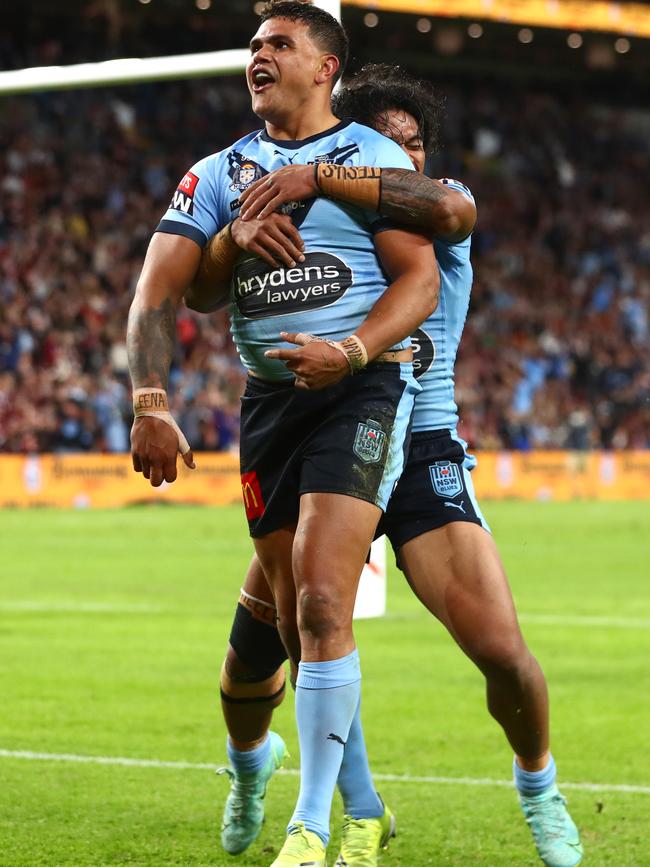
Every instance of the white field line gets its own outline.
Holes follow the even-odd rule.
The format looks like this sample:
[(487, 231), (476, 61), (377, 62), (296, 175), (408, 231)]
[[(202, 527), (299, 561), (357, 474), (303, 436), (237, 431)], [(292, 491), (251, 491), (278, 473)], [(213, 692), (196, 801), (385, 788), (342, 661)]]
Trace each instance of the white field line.
[[(147, 603), (115, 603), (72, 601), (9, 600), (0, 602), (0, 612), (71, 613), (106, 614), (153, 614), (164, 613), (166, 609), (161, 606), (151, 605)], [(543, 614), (521, 613), (518, 620), (534, 625), (633, 629), (650, 630), (650, 618), (597, 616), (585, 615)], [(425, 610), (411, 612), (389, 613), (384, 617), (389, 620), (410, 620), (423, 619), (428, 616)]]
[(632, 629), (640, 629), (645, 630), (650, 629), (650, 619), (627, 617), (620, 617), (577, 615), (529, 614), (524, 613), (519, 615), (519, 620), (525, 623), (555, 626), (598, 627)]
[[(618, 617), (584, 615), (544, 614), (518, 613), (519, 622), (526, 624), (545, 626), (630, 629), (650, 630), (650, 618)], [(427, 619), (429, 615), (425, 609), (417, 611), (388, 613), (383, 618), (394, 621), (410, 621)]]
[[(215, 771), (217, 766), (210, 763), (197, 763), (193, 762), (106, 756), (81, 755), (61, 753), (49, 753), (15, 750), (0, 749), (0, 758), (36, 761), (45, 761), (162, 769)], [(420, 776), (374, 773), (374, 778), (380, 781), (411, 784), (512, 787), (512, 781), (483, 778), (433, 776)], [(581, 782), (575, 783), (561, 781), (561, 789), (596, 792), (611, 793), (650, 794), (650, 786)], [(278, 773), (289, 776), (298, 776), (300, 772), (294, 769), (283, 769)]]
[(160, 613), (163, 609), (158, 606), (153, 606), (147, 603), (116, 603), (64, 601), (60, 602), (52, 601), (21, 600), (13, 601), (0, 601), (0, 611), (13, 612), (62, 613), (117, 614), (115, 613), (138, 614)]

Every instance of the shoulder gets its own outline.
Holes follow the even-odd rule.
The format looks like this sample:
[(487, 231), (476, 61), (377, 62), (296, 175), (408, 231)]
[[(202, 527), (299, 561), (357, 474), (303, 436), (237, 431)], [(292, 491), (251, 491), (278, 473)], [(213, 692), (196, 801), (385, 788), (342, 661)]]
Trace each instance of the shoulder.
[(459, 180), (451, 178), (440, 178), (440, 183), (465, 195), (471, 202), (475, 204), (475, 198), (469, 187)]
[(361, 164), (368, 163), (374, 164), (384, 167), (413, 169), (412, 163), (402, 149), (393, 140), (371, 128), (352, 121), (348, 128), (350, 139), (356, 143), (359, 149)]
[(261, 130), (256, 130), (242, 137), (232, 144), (225, 148), (216, 152), (209, 154), (197, 162), (191, 171), (202, 172), (207, 175), (218, 173), (223, 167), (228, 165), (234, 153), (239, 153), (248, 145), (255, 142), (260, 137)]

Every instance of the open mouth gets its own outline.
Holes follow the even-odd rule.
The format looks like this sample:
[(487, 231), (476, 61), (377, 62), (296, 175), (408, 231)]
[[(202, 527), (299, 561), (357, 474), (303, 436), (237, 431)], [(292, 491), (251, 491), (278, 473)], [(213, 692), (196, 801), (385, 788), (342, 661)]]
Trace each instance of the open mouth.
[(258, 67), (253, 69), (251, 76), (252, 92), (259, 93), (271, 87), (275, 82), (275, 80), (271, 74), (265, 69)]

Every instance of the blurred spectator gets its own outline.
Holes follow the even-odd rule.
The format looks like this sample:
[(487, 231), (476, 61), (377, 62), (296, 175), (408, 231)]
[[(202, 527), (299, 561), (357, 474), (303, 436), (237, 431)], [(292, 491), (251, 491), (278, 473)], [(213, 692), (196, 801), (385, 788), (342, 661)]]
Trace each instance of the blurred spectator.
[[(476, 194), (480, 219), (473, 240), (474, 292), (457, 368), (457, 395), (461, 411), (461, 433), (477, 448), (650, 448), (650, 362), (648, 308), (650, 296), (650, 208), (642, 179), (650, 177), (649, 115), (546, 94), (492, 91), (482, 86), (449, 89), (444, 149), (431, 165), (436, 176), (459, 175)], [(148, 240), (179, 178), (192, 163), (260, 125), (249, 113), (249, 97), (239, 78), (5, 98), (0, 119), (0, 451), (127, 451), (131, 412), (124, 330), (129, 306)], [(203, 317), (183, 309), (178, 316), (177, 350), (170, 376), (171, 407), (195, 449), (228, 449), (237, 447), (237, 421), (244, 374), (229, 337), (226, 313)]]

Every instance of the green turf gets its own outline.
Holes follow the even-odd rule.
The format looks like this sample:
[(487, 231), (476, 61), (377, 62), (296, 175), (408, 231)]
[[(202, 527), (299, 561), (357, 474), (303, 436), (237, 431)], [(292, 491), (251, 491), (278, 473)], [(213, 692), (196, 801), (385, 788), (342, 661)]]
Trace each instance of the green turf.
[[(251, 549), (240, 510), (160, 507), (106, 512), (11, 511), (0, 514), (0, 749), (217, 763), (224, 760), (224, 730), (218, 710), (217, 679), (239, 583)], [(487, 505), (522, 614), (620, 618), (638, 625), (563, 625), (524, 619), (526, 636), (546, 671), (551, 690), (554, 751), (563, 781), (650, 786), (647, 742), (650, 729), (650, 600), (648, 594), (650, 527), (648, 504), (576, 504), (504, 503)], [(296, 776), (277, 776), (268, 792), (268, 822), (258, 842), (239, 860), (223, 855), (218, 844), (218, 823), (228, 784), (210, 771), (91, 765), (0, 757), (0, 865), (43, 865), (254, 865), (268, 867), (281, 843), (297, 790)], [(357, 625), (364, 675), (364, 723), (373, 766), (379, 773), (508, 779), (511, 757), (502, 735), (484, 709), (482, 680), (445, 634), (418, 605), (395, 570), (390, 571), (389, 617)], [(499, 787), (391, 782), (379, 788), (398, 815), (399, 835), (380, 863), (397, 867), (501, 867), (539, 864), (512, 791)], [(650, 794), (567, 791), (586, 846), (585, 865), (650, 866), (648, 835)], [(275, 719), (298, 764), (291, 700), (287, 700)], [(332, 862), (341, 810), (337, 801), (333, 815)]]

